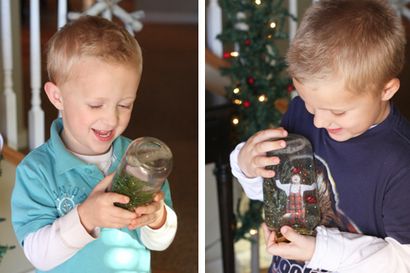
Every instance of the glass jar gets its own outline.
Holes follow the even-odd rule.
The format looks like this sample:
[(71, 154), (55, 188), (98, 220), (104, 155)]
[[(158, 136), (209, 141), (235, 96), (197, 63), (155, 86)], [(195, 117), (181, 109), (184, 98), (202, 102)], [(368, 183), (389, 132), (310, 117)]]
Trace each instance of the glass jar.
[(286, 240), (280, 232), (280, 228), (285, 225), (292, 227), (299, 233), (305, 235), (315, 235), (314, 228), (320, 223), (320, 208), (318, 202), (317, 184), (312, 146), (306, 138), (300, 135), (290, 134), (282, 140), (286, 140), (286, 148), (270, 151), (266, 155), (280, 157), (280, 164), (266, 167), (276, 172), (274, 178), (265, 178), (263, 184), (265, 221), (269, 229), (276, 232), (277, 240), (282, 241)]
[(116, 206), (124, 208), (133, 211), (135, 207), (148, 204), (153, 200), (154, 195), (160, 191), (164, 182), (170, 173), (172, 168), (172, 153), (169, 147), (163, 142), (158, 139), (151, 137), (141, 137), (131, 142), (128, 147), (117, 169), (113, 179), (111, 191), (126, 195), (131, 198), (128, 204), (115, 203)]

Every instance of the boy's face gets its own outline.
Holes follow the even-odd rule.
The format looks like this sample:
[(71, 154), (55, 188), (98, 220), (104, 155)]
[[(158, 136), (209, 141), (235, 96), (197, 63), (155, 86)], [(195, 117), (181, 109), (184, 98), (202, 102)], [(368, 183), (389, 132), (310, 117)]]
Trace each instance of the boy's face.
[(337, 141), (345, 141), (362, 134), (372, 126), (381, 122), (388, 116), (389, 110), (389, 100), (397, 90), (399, 86), (398, 80), (394, 82), (398, 85), (393, 85), (389, 82), (384, 90), (378, 94), (372, 94), (369, 92), (364, 92), (360, 94), (348, 91), (344, 87), (343, 81), (339, 79), (321, 81), (303, 84), (294, 79), (294, 85), (300, 96), (305, 103), (307, 109), (314, 117), (314, 125), (318, 128), (325, 128), (331, 138)]
[(64, 125), (64, 128), (61, 136), (67, 148), (74, 152), (85, 155), (97, 155), (107, 152), (115, 138), (122, 134), (129, 122), (139, 82), (139, 77), (137, 71), (129, 66), (108, 64), (95, 58), (86, 57), (72, 67), (75, 74), (69, 80), (58, 87), (51, 83), (47, 83), (45, 87), (48, 96), (54, 105), (61, 111)]

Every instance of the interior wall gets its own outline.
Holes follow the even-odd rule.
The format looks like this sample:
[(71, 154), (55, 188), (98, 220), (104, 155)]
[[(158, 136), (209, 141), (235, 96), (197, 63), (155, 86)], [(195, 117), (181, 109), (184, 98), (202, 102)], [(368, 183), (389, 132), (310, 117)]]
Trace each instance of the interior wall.
[(148, 0), (135, 0), (136, 5), (140, 9), (144, 10), (146, 16), (144, 21), (151, 22), (158, 22), (181, 23), (197, 23), (198, 21), (197, 17), (198, 11), (198, 0), (155, 0), (156, 1)]

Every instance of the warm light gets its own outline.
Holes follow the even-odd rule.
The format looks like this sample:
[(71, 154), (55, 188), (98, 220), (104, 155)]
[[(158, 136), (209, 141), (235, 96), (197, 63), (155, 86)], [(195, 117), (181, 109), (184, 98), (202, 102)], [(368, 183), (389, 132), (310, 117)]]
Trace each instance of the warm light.
[(273, 38), (272, 37), (272, 35), (270, 34), (266, 37), (269, 39)]
[(238, 118), (234, 118), (233, 117), (232, 122), (234, 125), (238, 125), (239, 123), (239, 119)]
[(250, 229), (249, 233), (251, 234), (249, 235), (253, 235), (252, 236), (257, 234), (259, 232), (255, 229)]
[(235, 98), (234, 103), (238, 105), (242, 104), (242, 101), (240, 99), (236, 99)]
[(258, 5), (262, 4), (261, 3), (261, 0), (255, 0), (255, 4)]
[(241, 90), (237, 87), (233, 89), (233, 93), (235, 94), (238, 94), (240, 91)]
[(267, 100), (265, 99), (267, 99), (265, 95), (260, 95), (258, 98), (259, 102), (263, 102)]
[(238, 57), (239, 55), (239, 53), (235, 51), (234, 51), (229, 54), (233, 57)]
[(276, 23), (275, 22), (271, 22), (270, 24), (270, 28), (272, 28), (272, 29), (276, 27)]

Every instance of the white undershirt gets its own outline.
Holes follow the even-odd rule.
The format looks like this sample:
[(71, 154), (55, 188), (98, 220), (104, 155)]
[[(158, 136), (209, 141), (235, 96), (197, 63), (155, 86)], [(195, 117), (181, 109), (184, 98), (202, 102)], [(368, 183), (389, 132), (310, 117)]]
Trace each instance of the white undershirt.
[[(78, 251), (89, 243), (96, 239), (88, 233), (82, 225), (78, 213), (77, 206), (65, 215), (57, 219), (50, 225), (45, 226), (38, 230), (28, 235), (24, 240), (24, 252), (29, 261), (39, 270), (47, 271), (61, 264), (70, 258)], [(166, 214), (166, 221), (162, 227), (158, 229), (152, 229), (147, 226), (141, 227), (141, 241), (148, 249), (160, 251), (165, 249), (173, 242), (177, 228), (177, 217), (174, 211), (170, 207), (165, 204)], [(95, 156), (89, 156), (72, 153), (87, 163), (94, 164), (107, 176), (112, 160), (113, 151), (112, 146), (107, 153)], [(98, 229), (92, 234), (98, 238), (99, 233)]]
[(87, 155), (83, 155), (73, 152), (72, 153), (79, 158), (85, 162), (89, 164), (93, 164), (106, 175), (108, 174), (109, 167), (111, 167), (113, 150), (112, 145), (108, 152), (105, 153), (100, 155), (91, 155), (93, 156)]

